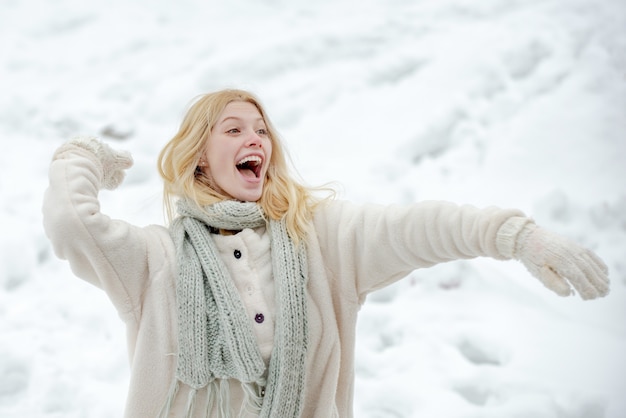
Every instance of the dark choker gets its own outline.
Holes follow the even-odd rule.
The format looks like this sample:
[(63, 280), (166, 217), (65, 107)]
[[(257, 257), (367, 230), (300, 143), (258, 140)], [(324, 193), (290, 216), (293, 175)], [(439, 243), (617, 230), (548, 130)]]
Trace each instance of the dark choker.
[(234, 230), (220, 229), (209, 225), (208, 228), (210, 232), (210, 233), (214, 234), (225, 235), (234, 235), (242, 231), (238, 230)]

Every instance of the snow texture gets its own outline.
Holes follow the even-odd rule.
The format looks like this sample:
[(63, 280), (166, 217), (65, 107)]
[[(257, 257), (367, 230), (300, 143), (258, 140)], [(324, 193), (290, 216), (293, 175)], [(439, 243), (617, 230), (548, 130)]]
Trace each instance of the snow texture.
[(155, 167), (157, 153), (176, 131), (189, 100), (199, 94), (226, 87), (248, 88), (260, 96), (289, 147), (295, 169), (311, 186), (336, 181), (343, 197), (357, 202), (408, 203), (428, 199), (521, 208), (541, 225), (595, 250), (609, 266), (613, 292), (601, 300), (585, 302), (576, 297), (561, 298), (543, 288), (519, 263), (481, 259), (453, 262), (421, 270), (370, 297), (361, 312), (357, 331), (355, 413), (357, 418), (625, 418), (626, 412), (626, 1), (620, 0), (319, 0), (315, 1), (107, 0), (2, 0), (0, 8), (0, 228), (0, 416), (6, 418), (110, 418), (122, 416), (129, 373), (123, 325), (103, 293), (74, 277), (66, 263), (55, 258), (41, 227), (41, 202), (52, 151), (74, 134), (97, 134), (115, 147), (131, 150), (136, 162), (119, 191), (100, 193), (104, 213), (141, 225), (163, 222), (159, 179)]

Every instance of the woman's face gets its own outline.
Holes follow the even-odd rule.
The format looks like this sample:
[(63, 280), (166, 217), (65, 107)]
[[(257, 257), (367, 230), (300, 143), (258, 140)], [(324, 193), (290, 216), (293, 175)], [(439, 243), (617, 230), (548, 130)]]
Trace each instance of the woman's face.
[(256, 106), (248, 102), (237, 101), (229, 103), (225, 108), (211, 132), (203, 153), (200, 165), (205, 174), (211, 179), (215, 188), (220, 192), (237, 200), (255, 202), (261, 197), (267, 171), (270, 161), (272, 150), (272, 144), (264, 121)]

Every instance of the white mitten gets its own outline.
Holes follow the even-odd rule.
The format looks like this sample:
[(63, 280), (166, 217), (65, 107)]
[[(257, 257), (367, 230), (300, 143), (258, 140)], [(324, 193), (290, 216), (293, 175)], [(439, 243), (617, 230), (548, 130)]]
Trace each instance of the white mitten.
[(67, 145), (75, 145), (83, 148), (93, 153), (102, 164), (103, 174), (101, 181), (101, 187), (112, 190), (118, 187), (122, 182), (125, 176), (125, 170), (131, 167), (133, 163), (133, 159), (129, 152), (125, 151), (115, 150), (105, 143), (92, 136), (82, 136), (71, 139)]
[(609, 291), (608, 269), (602, 260), (593, 252), (567, 239), (538, 227), (533, 223), (529, 221), (520, 232), (516, 240), (516, 247), (514, 257), (520, 260), (533, 276), (538, 278), (545, 286), (561, 296), (567, 296), (573, 294), (572, 287), (578, 292), (582, 299), (590, 299), (605, 296)]

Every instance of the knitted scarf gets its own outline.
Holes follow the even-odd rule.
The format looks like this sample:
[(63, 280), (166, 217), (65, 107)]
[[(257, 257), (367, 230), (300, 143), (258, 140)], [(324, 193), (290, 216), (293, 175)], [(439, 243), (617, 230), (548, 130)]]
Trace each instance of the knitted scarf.
[[(306, 257), (303, 245), (295, 246), (287, 233), (285, 221), (265, 220), (261, 207), (251, 202), (224, 201), (201, 208), (191, 202), (180, 200), (177, 207), (180, 216), (170, 225), (177, 256), (177, 275), (176, 290), (178, 310), (178, 352), (176, 378), (160, 416), (167, 416), (181, 381), (192, 388), (187, 405), (187, 416), (193, 415), (196, 391), (206, 387), (209, 399), (208, 412), (215, 404), (221, 416), (230, 417), (228, 379), (236, 379), (242, 383), (246, 399), (242, 408), (258, 412), (260, 417), (299, 417), (302, 407), (308, 330), (305, 287), (307, 278)], [(272, 271), (276, 286), (276, 313), (274, 346), (270, 361), (267, 379), (263, 377), (265, 366), (249, 318), (230, 275), (215, 246), (210, 228), (237, 230), (260, 227), (267, 225), (270, 236)]]

